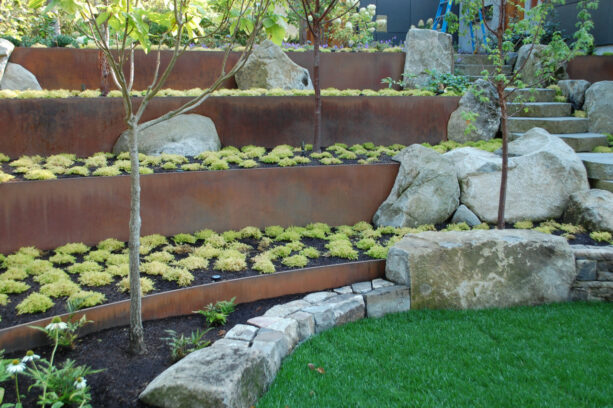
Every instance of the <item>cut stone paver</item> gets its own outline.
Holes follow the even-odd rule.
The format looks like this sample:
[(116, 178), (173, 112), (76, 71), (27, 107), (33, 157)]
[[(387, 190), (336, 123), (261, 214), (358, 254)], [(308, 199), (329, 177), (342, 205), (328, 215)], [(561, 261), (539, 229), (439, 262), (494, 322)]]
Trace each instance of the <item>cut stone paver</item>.
[(376, 289), (364, 294), (364, 298), (366, 307), (366, 313), (368, 317), (381, 317), (391, 313), (401, 312), (410, 310), (410, 289), (406, 286), (390, 286)]
[(613, 180), (613, 153), (579, 153), (578, 155), (585, 165), (589, 179), (608, 180)]
[(315, 292), (305, 296), (304, 300), (313, 304), (317, 303), (322, 302), (333, 296), (337, 296), (337, 294), (333, 292), (326, 291), (324, 292)]
[(285, 317), (293, 313), (306, 307), (311, 305), (311, 303), (304, 300), (297, 300), (283, 304), (274, 306), (265, 313), (264, 314), (265, 317)]
[(345, 294), (349, 294), (353, 293), (352, 287), (350, 286), (345, 286), (343, 287), (342, 287), (334, 289), (334, 291), (335, 293), (340, 295)]
[(297, 331), (298, 335), (298, 341), (301, 342), (307, 339), (312, 336), (315, 332), (315, 321), (313, 315), (309, 313), (302, 311), (298, 311), (288, 316), (287, 318), (295, 320), (297, 323), (298, 327)]
[(252, 341), (256, 334), (258, 330), (258, 328), (251, 325), (237, 324), (230, 330), (226, 333), (225, 338), (228, 339), (239, 340), (248, 342)]
[(278, 331), (266, 329), (261, 329), (253, 341), (251, 349), (261, 352), (265, 357), (270, 373), (276, 373), (280, 367), (282, 359), (289, 354), (291, 348), (288, 338), (282, 333)]
[[(553, 102), (555, 98), (555, 91), (551, 89), (543, 88), (526, 88), (522, 89), (517, 89), (510, 95), (509, 100), (515, 102)], [(509, 92), (513, 89), (508, 88), (504, 90)]]
[(193, 352), (166, 370), (152, 381), (138, 397), (145, 403), (159, 407), (177, 407), (188, 408), (213, 407), (248, 407), (253, 405), (264, 392), (274, 377), (276, 371), (271, 371), (265, 355), (250, 349), (234, 347), (210, 347)]
[(613, 179), (609, 180), (604, 180), (592, 179), (591, 178), (590, 183), (592, 187), (593, 188), (605, 190), (612, 192), (613, 192)]
[(379, 279), (374, 279), (372, 282), (372, 286), (374, 290), (377, 289), (385, 287), (393, 286), (395, 285), (394, 283), (387, 280), (378, 278)]
[(513, 115), (519, 117), (560, 117), (569, 116), (571, 113), (572, 107), (570, 103), (549, 102), (527, 102), (523, 103), (511, 103), (507, 104), (509, 115)]
[(359, 282), (351, 285), (351, 286), (353, 293), (358, 294), (363, 294), (367, 292), (372, 290), (372, 284), (369, 280), (364, 282)]
[(524, 133), (535, 127), (539, 127), (544, 129), (553, 134), (582, 133), (588, 132), (588, 120), (584, 118), (564, 117), (531, 118), (527, 117), (513, 117), (508, 119), (508, 128), (509, 132), (520, 133)]

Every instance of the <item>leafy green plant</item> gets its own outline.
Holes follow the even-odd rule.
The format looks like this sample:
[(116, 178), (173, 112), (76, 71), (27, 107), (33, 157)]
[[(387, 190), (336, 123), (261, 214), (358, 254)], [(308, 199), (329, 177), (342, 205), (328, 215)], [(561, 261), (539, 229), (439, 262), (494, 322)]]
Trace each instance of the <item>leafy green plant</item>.
[(198, 329), (187, 337), (183, 334), (178, 335), (176, 331), (169, 329), (165, 330), (168, 336), (163, 338), (162, 338), (170, 348), (171, 352), (171, 358), (173, 362), (179, 361), (187, 355), (194, 351), (207, 347), (212, 343), (208, 340), (204, 339), (204, 336), (213, 328), (209, 328), (205, 330)]
[(236, 306), (234, 302), (236, 298), (234, 296), (232, 299), (225, 301), (219, 301), (214, 304), (211, 303), (204, 308), (204, 309), (192, 312), (204, 316), (206, 320), (208, 325), (213, 326), (220, 325), (224, 325), (227, 321), (227, 317), (234, 311)]

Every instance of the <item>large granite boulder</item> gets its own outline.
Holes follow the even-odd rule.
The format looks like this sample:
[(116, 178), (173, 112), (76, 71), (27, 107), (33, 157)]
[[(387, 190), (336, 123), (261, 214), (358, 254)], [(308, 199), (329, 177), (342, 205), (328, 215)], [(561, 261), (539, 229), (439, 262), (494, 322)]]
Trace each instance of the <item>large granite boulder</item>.
[(589, 121), (589, 128), (590, 132), (601, 133), (613, 133), (613, 81), (601, 81), (595, 83), (589, 87), (585, 94), (585, 101), (584, 108), (587, 112)]
[(583, 106), (585, 98), (585, 93), (591, 85), (590, 81), (582, 80), (570, 80), (562, 80), (558, 82), (558, 86), (559, 86), (563, 94), (569, 101), (572, 105), (574, 109), (580, 110)]
[(8, 62), (7, 64), (0, 82), (0, 90), (42, 90), (35, 76), (21, 65)]
[[(523, 220), (540, 220), (560, 217), (566, 208), (571, 194), (589, 189), (586, 170), (582, 162), (573, 150), (559, 138), (540, 128), (534, 128), (509, 144), (509, 157), (505, 221), (512, 222)], [(501, 155), (467, 147), (450, 151), (443, 155), (455, 164), (461, 188), (461, 202), (474, 212), (477, 217), (483, 221), (493, 223), (497, 221), (502, 161)]]
[(313, 89), (313, 87), (308, 70), (296, 64), (285, 54), (281, 48), (269, 40), (265, 40), (260, 44), (256, 46), (243, 67), (236, 73), (235, 78), (239, 89), (261, 88), (270, 89)]
[(564, 238), (528, 230), (475, 230), (471, 231), (429, 232), (407, 235), (389, 250), (386, 267), (386, 278), (391, 281), (411, 287), (411, 309), (473, 309), (522, 305), (530, 305), (549, 302), (559, 302), (568, 300), (571, 285), (576, 274), (574, 257), (570, 246)]
[(411, 28), (407, 34), (404, 50), (406, 55), (404, 69), (406, 88), (417, 88), (424, 87), (428, 83), (430, 76), (427, 71), (435, 71), (439, 73), (453, 73), (454, 63), (453, 55), (454, 55), (451, 35), (437, 31), (426, 29)]
[(521, 46), (518, 52), (518, 57), (514, 69), (515, 72), (521, 71), (521, 78), (525, 85), (531, 87), (547, 86), (551, 81), (542, 74), (547, 70), (550, 72), (557, 79), (567, 79), (566, 66), (565, 64), (548, 69), (547, 64), (552, 59), (548, 54), (547, 45), (535, 44), (533, 49), (533, 44), (526, 44)]
[(14, 44), (9, 41), (5, 39), (0, 38), (0, 82), (1, 82), (4, 72), (11, 54), (14, 49)]
[(193, 352), (166, 370), (152, 381), (140, 395), (139, 399), (148, 404), (156, 407), (171, 408), (192, 408), (211, 407), (246, 408), (254, 405), (257, 399), (263, 394), (274, 377), (269, 370), (265, 356), (256, 350), (243, 347), (228, 347), (214, 346)]
[[(493, 85), (489, 82), (479, 78), (474, 84), (470, 91), (465, 93), (460, 100), (458, 108), (451, 114), (447, 128), (447, 139), (462, 143), (470, 141), (489, 140), (495, 137), (500, 126), (501, 116), (501, 110), (498, 95)], [(466, 114), (476, 114), (477, 116), (472, 120), (467, 120)]]
[(452, 215), (458, 206), (460, 192), (455, 169), (452, 162), (433, 150), (420, 145), (414, 144), (404, 149), (392, 158), (400, 163), (400, 168), (393, 187), (388, 197), (375, 213), (373, 221), (377, 226), (414, 227), (425, 224), (433, 224), (445, 221)]
[(605, 190), (593, 189), (592, 190), (579, 192), (571, 195), (564, 217), (565, 221), (585, 226), (587, 229), (597, 231), (608, 231), (613, 232), (613, 193)]
[[(150, 155), (158, 155), (164, 153), (177, 154), (185, 156), (194, 156), (206, 151), (216, 151), (220, 149), (221, 145), (215, 126), (210, 118), (195, 114), (183, 114), (152, 126), (140, 132), (138, 138), (138, 152)], [(113, 149), (115, 154), (129, 150), (129, 139), (128, 132), (124, 131), (117, 141)]]

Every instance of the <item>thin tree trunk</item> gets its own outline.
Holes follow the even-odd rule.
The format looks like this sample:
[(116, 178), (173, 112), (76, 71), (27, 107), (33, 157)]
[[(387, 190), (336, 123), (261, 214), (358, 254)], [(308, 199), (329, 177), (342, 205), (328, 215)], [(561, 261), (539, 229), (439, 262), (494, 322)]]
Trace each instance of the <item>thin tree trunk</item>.
[(130, 305), (130, 319), (129, 348), (131, 353), (136, 354), (143, 354), (147, 352), (146, 346), (144, 340), (144, 332), (141, 313), (141, 288), (139, 276), (140, 238), (141, 223), (140, 212), (140, 180), (137, 142), (138, 138), (138, 120), (132, 117), (129, 122), (130, 135), (129, 139), (130, 143), (131, 177), (131, 206), (129, 226), (129, 255)]
[(504, 83), (500, 82), (498, 85), (498, 94), (501, 106), (501, 124), (503, 141), (502, 146), (502, 161), (501, 180), (498, 212), (497, 229), (505, 229), (505, 210), (507, 186), (508, 166), (508, 118), (506, 102), (504, 94)]
[(313, 81), (315, 93), (315, 102), (314, 125), (314, 132), (313, 151), (318, 153), (321, 149), (321, 104), (320, 81), (319, 71), (320, 59), (320, 49), (319, 51), (321, 31), (320, 22), (319, 20), (313, 22), (315, 32), (313, 33), (314, 39), (314, 63), (313, 72), (314, 76)]
[[(109, 93), (110, 89), (109, 76), (110, 72), (110, 68), (108, 62), (106, 58), (101, 50), (99, 50), (99, 55), (98, 55), (100, 70), (100, 86), (101, 96), (105, 96)], [(109, 36), (108, 23), (104, 23), (101, 28), (102, 28), (102, 34), (104, 37), (105, 44), (109, 44)]]

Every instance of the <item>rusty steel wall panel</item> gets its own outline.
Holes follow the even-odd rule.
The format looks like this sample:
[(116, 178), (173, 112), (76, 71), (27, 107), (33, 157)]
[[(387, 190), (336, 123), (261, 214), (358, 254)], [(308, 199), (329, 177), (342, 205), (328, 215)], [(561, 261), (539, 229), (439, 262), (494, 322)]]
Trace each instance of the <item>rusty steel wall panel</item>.
[[(36, 154), (47, 155), (68, 152), (86, 156), (101, 151), (110, 151), (120, 133), (125, 129), (122, 102), (120, 98), (64, 98), (48, 99), (0, 100), (0, 152), (15, 157), (24, 154)], [(354, 143), (373, 142), (377, 144), (409, 144), (427, 142), (434, 144), (446, 139), (448, 118), (458, 105), (459, 97), (374, 97), (357, 96), (353, 97), (324, 97), (322, 111), (323, 120), (322, 143), (328, 145), (335, 142)], [(249, 144), (271, 147), (285, 143), (297, 146), (302, 142), (311, 143), (313, 136), (313, 97), (285, 97), (263, 96), (259, 97), (211, 97), (192, 112), (212, 118), (223, 145), (243, 146)], [(150, 120), (178, 107), (190, 98), (167, 97), (153, 99), (141, 120)]]
[(592, 82), (592, 83), (600, 81), (609, 81), (613, 80), (613, 56), (598, 56), (593, 55), (589, 56), (579, 56), (570, 61), (567, 66), (567, 71), (571, 79), (583, 79)]
[[(191, 314), (193, 310), (198, 310), (207, 304), (236, 297), (236, 303), (247, 303), (263, 299), (335, 288), (362, 281), (383, 277), (385, 272), (385, 260), (373, 260), (326, 266), (309, 268), (266, 275), (244, 278), (197, 286), (145, 296), (142, 302), (142, 313), (144, 321)], [(84, 310), (75, 314), (75, 320), (86, 314), (88, 319), (94, 321), (79, 330), (81, 336), (116, 327), (129, 325), (129, 301), (125, 300)], [(10, 352), (31, 349), (49, 343), (45, 334), (28, 326), (46, 326), (52, 318), (40, 320), (8, 328), (0, 329), (0, 349)], [(65, 319), (69, 316), (65, 314), (61, 317)]]
[[(99, 89), (100, 79), (97, 50), (89, 49), (54, 48), (23, 48), (17, 47), (11, 55), (11, 61), (23, 66), (34, 74), (44, 89)], [(388, 86), (380, 83), (382, 78), (391, 77), (397, 80), (401, 78), (405, 58), (404, 53), (322, 53), (320, 60), (320, 75), (322, 88), (355, 89), (380, 89)], [(179, 58), (164, 87), (176, 89), (204, 88), (211, 85), (220, 73), (224, 52), (210, 51), (192, 51), (186, 53)], [(135, 63), (136, 71), (134, 89), (145, 89), (153, 77), (156, 55), (156, 51), (145, 55), (141, 50), (135, 53)], [(287, 52), (288, 57), (299, 65), (308, 69), (313, 76), (313, 52)], [(229, 57), (226, 72), (234, 65), (240, 56), (239, 52), (232, 52)], [(171, 55), (171, 51), (161, 51), (161, 68), (167, 65)], [(224, 88), (237, 88), (236, 81), (232, 78), (223, 83)]]
[[(398, 170), (398, 163), (366, 165), (314, 166), (287, 168), (273, 168), (156, 174), (141, 176), (141, 214), (143, 235), (155, 233), (171, 235), (181, 232), (192, 232), (205, 228), (221, 231), (240, 228), (251, 225), (261, 227), (272, 225), (305, 225), (312, 222), (323, 222), (336, 225), (349, 224), (364, 220), (369, 221), (391, 190)], [(127, 241), (130, 203), (130, 176), (111, 177), (88, 177), (41, 181), (12, 182), (0, 184), (0, 253), (9, 253), (25, 246), (35, 246), (41, 249), (51, 249), (69, 242), (82, 242), (91, 245), (110, 237)]]

